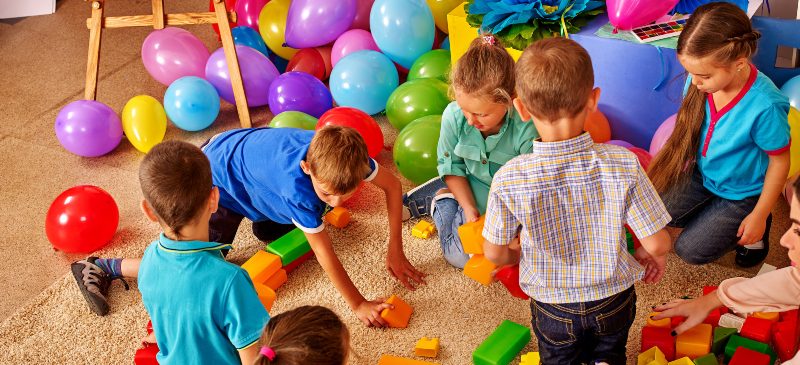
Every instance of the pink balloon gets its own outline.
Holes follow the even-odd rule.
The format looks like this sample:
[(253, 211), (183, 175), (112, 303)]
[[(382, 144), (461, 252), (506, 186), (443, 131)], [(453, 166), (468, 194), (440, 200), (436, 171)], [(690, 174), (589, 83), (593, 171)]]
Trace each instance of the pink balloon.
[(669, 138), (673, 132), (675, 127), (676, 118), (677, 114), (673, 114), (664, 121), (655, 132), (650, 145), (649, 152), (652, 156), (656, 156), (666, 143)]
[(362, 50), (372, 50), (380, 52), (379, 48), (372, 37), (371, 33), (362, 29), (352, 29), (340, 35), (334, 44), (331, 53), (331, 63), (335, 66), (338, 61), (345, 56), (351, 53)]
[(635, 146), (626, 141), (622, 140), (610, 140), (604, 143), (620, 146), (626, 148), (630, 148)]
[(356, 0), (356, 14), (352, 23), (349, 29), (361, 29), (369, 31), (370, 29), (369, 19), (370, 17), (370, 13), (374, 0)]
[(608, 15), (610, 23), (619, 29), (627, 30), (648, 24), (667, 14), (677, 4), (679, 0), (607, 0)]
[(258, 20), (260, 13), (265, 4), (269, 2), (269, 0), (238, 0), (235, 4), (235, 11), (237, 15), (237, 26), (247, 26), (259, 31)]
[(181, 28), (168, 27), (150, 33), (143, 42), (141, 53), (144, 65), (150, 75), (164, 85), (169, 85), (176, 79), (187, 76), (195, 76), (203, 78), (205, 73), (205, 66), (210, 54), (203, 43), (191, 33)]

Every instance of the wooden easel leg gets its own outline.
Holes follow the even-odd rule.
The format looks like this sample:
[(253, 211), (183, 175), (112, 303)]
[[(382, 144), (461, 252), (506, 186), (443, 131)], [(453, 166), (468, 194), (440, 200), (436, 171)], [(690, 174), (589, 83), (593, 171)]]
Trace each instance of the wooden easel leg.
[(217, 17), (217, 21), (229, 71), (231, 82), (241, 126), (243, 128), (248, 128), (252, 127), (246, 97), (234, 44), (225, 5), (224, 0), (214, 0), (214, 7)]
[(94, 0), (91, 5), (92, 7), (89, 43), (87, 68), (84, 99), (88, 100), (96, 100), (96, 95), (98, 72), (100, 43), (102, 27), (104, 0)]
[(165, 17), (163, 4), (163, 0), (152, 0), (153, 20), (153, 28), (157, 30), (165, 28)]

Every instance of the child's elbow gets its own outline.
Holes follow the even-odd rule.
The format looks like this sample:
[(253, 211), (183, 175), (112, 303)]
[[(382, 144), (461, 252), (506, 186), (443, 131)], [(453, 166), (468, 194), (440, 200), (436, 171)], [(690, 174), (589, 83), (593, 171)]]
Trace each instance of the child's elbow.
[(488, 241), (484, 241), (483, 247), (484, 249), (484, 257), (491, 262), (496, 265), (504, 265), (504, 250), (505, 246), (501, 246), (493, 244)]

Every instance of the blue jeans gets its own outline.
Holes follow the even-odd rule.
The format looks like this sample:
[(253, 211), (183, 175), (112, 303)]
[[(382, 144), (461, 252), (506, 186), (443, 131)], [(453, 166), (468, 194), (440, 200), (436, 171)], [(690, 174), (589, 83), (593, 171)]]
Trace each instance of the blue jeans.
[[(738, 246), (739, 237), (737, 235), (739, 227), (744, 218), (752, 212), (760, 196), (749, 197), (741, 200), (730, 200), (717, 196), (703, 186), (703, 177), (696, 168), (691, 177), (684, 184), (674, 187), (662, 195), (662, 199), (672, 219), (668, 226), (684, 229), (674, 244), (675, 253), (687, 263), (697, 265), (713, 262)], [(771, 216), (768, 217), (763, 238), (764, 244), (768, 246), (768, 239), (771, 223)]]
[(466, 263), (469, 259), (469, 255), (464, 253), (462, 244), (457, 230), (460, 225), (464, 224), (465, 220), (462, 208), (454, 198), (441, 198), (433, 202), (435, 207), (432, 214), (433, 219), (439, 233), (440, 242), (443, 255), (446, 261), (453, 266), (463, 269)]
[(633, 285), (624, 291), (607, 298), (586, 302), (562, 304), (550, 304), (531, 300), (532, 326), (538, 339), (538, 345), (542, 365), (557, 364), (577, 364), (603, 362), (613, 365), (626, 365), (626, 346), (629, 330), (634, 320), (636, 312), (636, 295)]

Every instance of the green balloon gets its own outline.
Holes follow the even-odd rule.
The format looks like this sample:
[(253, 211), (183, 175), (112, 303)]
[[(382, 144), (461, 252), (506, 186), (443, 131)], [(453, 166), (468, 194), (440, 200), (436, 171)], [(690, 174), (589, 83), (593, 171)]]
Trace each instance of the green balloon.
[(273, 128), (295, 128), (309, 130), (315, 130), (318, 119), (305, 113), (296, 111), (285, 111), (273, 117), (272, 121), (270, 122), (269, 126)]
[(451, 56), (449, 50), (437, 49), (428, 52), (419, 57), (412, 65), (409, 71), (407, 78), (409, 80), (424, 78), (435, 78), (448, 83), (451, 64)]
[(445, 109), (450, 102), (448, 95), (448, 85), (441, 80), (428, 78), (409, 81), (398, 87), (390, 96), (387, 102), (386, 109), (386, 114), (391, 124), (399, 130), (403, 130), (403, 128), (411, 122), (424, 116), (442, 114)]
[(441, 115), (429, 115), (417, 119), (408, 124), (399, 134), (395, 142), (393, 150), (393, 161), (402, 175), (416, 184), (420, 184), (438, 176), (437, 163), (437, 149), (441, 125)]

